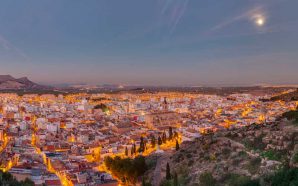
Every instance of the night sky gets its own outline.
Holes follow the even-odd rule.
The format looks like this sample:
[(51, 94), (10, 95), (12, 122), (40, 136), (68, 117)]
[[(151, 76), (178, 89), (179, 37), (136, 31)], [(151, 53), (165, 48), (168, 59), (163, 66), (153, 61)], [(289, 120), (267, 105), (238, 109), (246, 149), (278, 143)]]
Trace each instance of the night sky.
[(15, 77), (27, 76), (34, 81), (45, 84), (72, 83), (88, 83), (92, 84), (115, 83), (138, 85), (244, 85), (267, 84), (298, 84), (298, 0), (292, 0), (23, 0), (1, 0), (0, 5), (0, 74), (9, 74)]

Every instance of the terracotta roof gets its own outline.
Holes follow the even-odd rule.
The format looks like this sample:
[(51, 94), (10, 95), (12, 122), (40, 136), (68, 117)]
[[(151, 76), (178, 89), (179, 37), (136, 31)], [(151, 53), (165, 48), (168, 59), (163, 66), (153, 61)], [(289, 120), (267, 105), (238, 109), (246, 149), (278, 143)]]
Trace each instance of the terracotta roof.
[(60, 180), (45, 180), (45, 184), (48, 186), (60, 186), (61, 184)]

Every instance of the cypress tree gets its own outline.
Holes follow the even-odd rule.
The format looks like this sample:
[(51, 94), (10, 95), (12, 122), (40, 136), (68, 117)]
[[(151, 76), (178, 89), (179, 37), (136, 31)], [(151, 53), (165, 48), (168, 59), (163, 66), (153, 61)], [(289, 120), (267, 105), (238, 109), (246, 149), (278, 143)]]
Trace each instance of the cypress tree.
[(173, 136), (173, 132), (172, 127), (169, 127), (169, 140), (172, 140)]
[(162, 145), (162, 140), (160, 136), (158, 138), (158, 145)]
[(146, 186), (146, 183), (143, 175), (142, 180), (142, 186)]
[(136, 146), (134, 142), (133, 147), (133, 153), (136, 154)]
[(140, 139), (140, 143), (139, 152), (144, 152), (144, 141), (142, 136)]
[(125, 155), (128, 156), (128, 148), (126, 146), (125, 151)]
[(176, 172), (174, 172), (174, 177), (173, 184), (174, 186), (178, 186), (178, 177)]
[(162, 139), (163, 143), (166, 143), (167, 139), (165, 131), (162, 136)]
[(131, 151), (131, 155), (135, 154), (134, 153), (134, 146), (132, 144)]
[(176, 141), (176, 150), (177, 152), (180, 148), (178, 141), (177, 139)]
[(151, 140), (151, 144), (152, 148), (154, 148), (156, 144), (156, 141), (155, 136), (152, 136)]
[(171, 176), (169, 163), (167, 163), (166, 168), (166, 179), (169, 180), (171, 179)]

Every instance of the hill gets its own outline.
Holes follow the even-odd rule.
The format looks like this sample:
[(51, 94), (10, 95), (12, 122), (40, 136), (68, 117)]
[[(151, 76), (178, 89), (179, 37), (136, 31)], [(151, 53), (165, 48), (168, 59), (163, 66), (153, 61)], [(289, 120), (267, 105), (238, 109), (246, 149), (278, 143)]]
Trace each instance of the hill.
[(44, 89), (48, 89), (50, 87), (40, 85), (35, 83), (31, 81), (26, 77), (19, 78), (15, 78), (9, 75), (0, 75), (0, 90), (19, 90), (21, 89), (26, 90), (35, 90), (40, 89), (40, 90)]
[[(231, 130), (203, 136), (195, 141), (181, 144), (180, 149), (173, 154), (167, 153), (160, 155), (153, 155), (147, 158), (147, 162), (156, 164), (149, 170), (145, 176), (147, 181), (155, 185), (197, 185), (222, 186), (227, 185), (231, 186), (252, 185), (295, 185), (298, 181), (298, 126), (296, 122), (289, 121), (283, 118), (281, 121), (275, 123), (260, 125), (253, 125), (243, 128)], [(171, 179), (166, 180), (166, 171), (171, 173)], [(167, 162), (171, 170), (167, 171)], [(285, 166), (288, 169), (280, 169)], [(287, 175), (291, 176), (288, 179)]]
[(280, 100), (283, 101), (298, 101), (298, 88), (297, 90), (283, 94), (276, 96), (273, 97), (269, 100), (274, 101)]

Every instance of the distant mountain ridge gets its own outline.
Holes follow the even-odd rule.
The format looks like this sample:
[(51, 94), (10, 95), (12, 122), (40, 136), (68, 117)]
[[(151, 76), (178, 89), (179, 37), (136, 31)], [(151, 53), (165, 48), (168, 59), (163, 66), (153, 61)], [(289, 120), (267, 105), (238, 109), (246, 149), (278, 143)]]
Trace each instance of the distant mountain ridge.
[(38, 84), (31, 81), (26, 77), (19, 78), (15, 78), (10, 75), (0, 75), (0, 90), (14, 90), (25, 89), (29, 90), (34, 89), (48, 89), (49, 87), (41, 85)]

